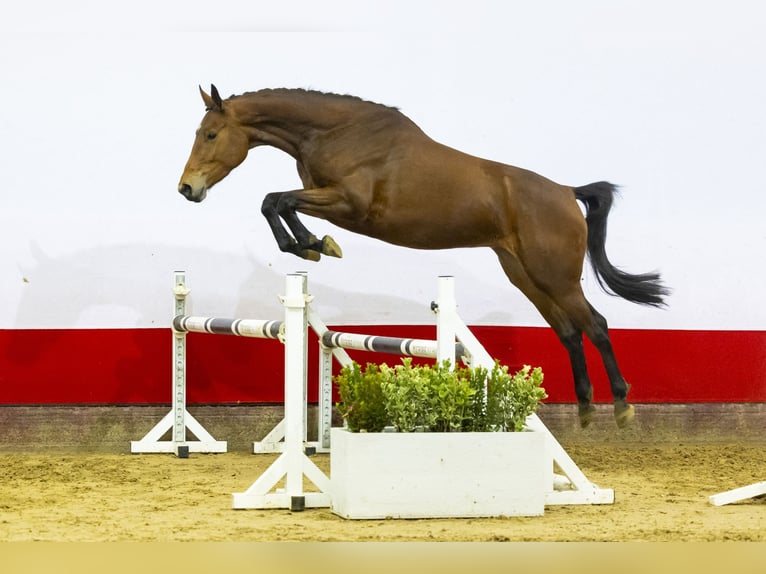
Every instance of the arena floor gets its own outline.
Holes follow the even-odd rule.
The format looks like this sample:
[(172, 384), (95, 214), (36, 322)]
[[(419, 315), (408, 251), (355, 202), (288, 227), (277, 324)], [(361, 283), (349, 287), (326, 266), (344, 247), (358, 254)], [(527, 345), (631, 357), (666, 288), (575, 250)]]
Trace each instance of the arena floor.
[[(766, 499), (761, 497), (718, 508), (708, 503), (708, 495), (766, 480), (766, 462), (762, 445), (710, 444), (684, 444), (678, 442), (653, 445), (640, 444), (564, 445), (592, 482), (615, 490), (615, 505), (548, 507), (542, 517), (519, 518), (351, 521), (337, 517), (328, 509), (309, 509), (301, 513), (287, 510), (231, 510), (231, 493), (244, 491), (274, 459), (274, 455), (231, 453), (214, 455), (194, 454), (183, 460), (171, 455), (12, 453), (0, 453), (0, 474), (3, 486), (0, 504), (0, 541), (226, 541), (230, 542), (321, 541), (356, 542), (421, 541), (482, 542), (495, 541), (766, 541)], [(329, 456), (317, 455), (314, 461), (329, 474)]]

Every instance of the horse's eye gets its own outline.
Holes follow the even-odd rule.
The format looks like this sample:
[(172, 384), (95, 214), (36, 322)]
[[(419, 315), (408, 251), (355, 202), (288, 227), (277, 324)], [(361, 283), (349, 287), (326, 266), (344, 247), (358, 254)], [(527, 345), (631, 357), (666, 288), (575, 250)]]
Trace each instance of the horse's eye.
[(217, 134), (214, 132), (209, 132), (206, 137), (208, 141), (209, 140), (213, 140), (216, 138)]

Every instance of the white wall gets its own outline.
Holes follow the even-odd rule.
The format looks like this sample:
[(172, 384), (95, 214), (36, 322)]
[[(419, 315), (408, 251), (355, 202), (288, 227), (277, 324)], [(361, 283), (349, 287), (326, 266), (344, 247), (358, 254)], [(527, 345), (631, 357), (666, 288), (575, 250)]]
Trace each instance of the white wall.
[(760, 303), (766, 272), (763, 268), (766, 136), (766, 39), (762, 29), (766, 9), (761, 2), (619, 1), (466, 2), (394, 0), (364, 3), (349, 0), (260, 2), (225, 0), (112, 3), (51, 1), (11, 3), (0, 22), (0, 175), (0, 328), (148, 327), (168, 325), (172, 270), (187, 269), (197, 312), (267, 318), (277, 313), (284, 273), (306, 269), (325, 320), (337, 323), (431, 323), (427, 305), (435, 295), (437, 274), (455, 274), (461, 311), (470, 323), (543, 325), (535, 310), (507, 283), (490, 250), (420, 252), (389, 246), (306, 218), (317, 234), (331, 233), (344, 248), (345, 258), (313, 264), (279, 253), (258, 208), (265, 192), (299, 186), (292, 159), (274, 150), (259, 148), (199, 205), (186, 202), (175, 190), (203, 110), (196, 85), (215, 83), (224, 95), (270, 87), (305, 87), (352, 94), (399, 107), (436, 139), (470, 153), (530, 168), (564, 184), (580, 185), (605, 178), (621, 185), (624, 192), (611, 217), (608, 250), (614, 262), (630, 271), (660, 270), (674, 291), (668, 311), (651, 310), (605, 296), (586, 278), (591, 301), (619, 328), (765, 329), (766, 315)]

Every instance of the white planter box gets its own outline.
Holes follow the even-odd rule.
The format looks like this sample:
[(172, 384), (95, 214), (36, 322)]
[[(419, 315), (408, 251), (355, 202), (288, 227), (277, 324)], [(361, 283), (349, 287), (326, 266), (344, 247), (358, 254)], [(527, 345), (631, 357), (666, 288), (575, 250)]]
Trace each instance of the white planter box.
[(519, 516), (543, 515), (547, 481), (551, 477), (553, 461), (546, 448), (544, 435), (538, 432), (480, 433), (352, 433), (342, 428), (332, 428), (331, 433), (331, 489), (332, 511), (345, 518), (360, 519)]

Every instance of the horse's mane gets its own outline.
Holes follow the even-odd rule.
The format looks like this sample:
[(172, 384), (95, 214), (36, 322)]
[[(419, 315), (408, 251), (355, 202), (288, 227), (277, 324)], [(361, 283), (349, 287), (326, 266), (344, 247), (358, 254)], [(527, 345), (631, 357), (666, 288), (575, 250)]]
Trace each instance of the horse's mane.
[(255, 97), (272, 94), (277, 95), (322, 98), (329, 98), (345, 100), (362, 104), (377, 106), (396, 111), (400, 111), (398, 108), (363, 99), (357, 96), (346, 94), (339, 94), (331, 92), (324, 92), (312, 89), (296, 88), (268, 88), (250, 92), (246, 92), (240, 95), (232, 95), (229, 99), (241, 97)]

